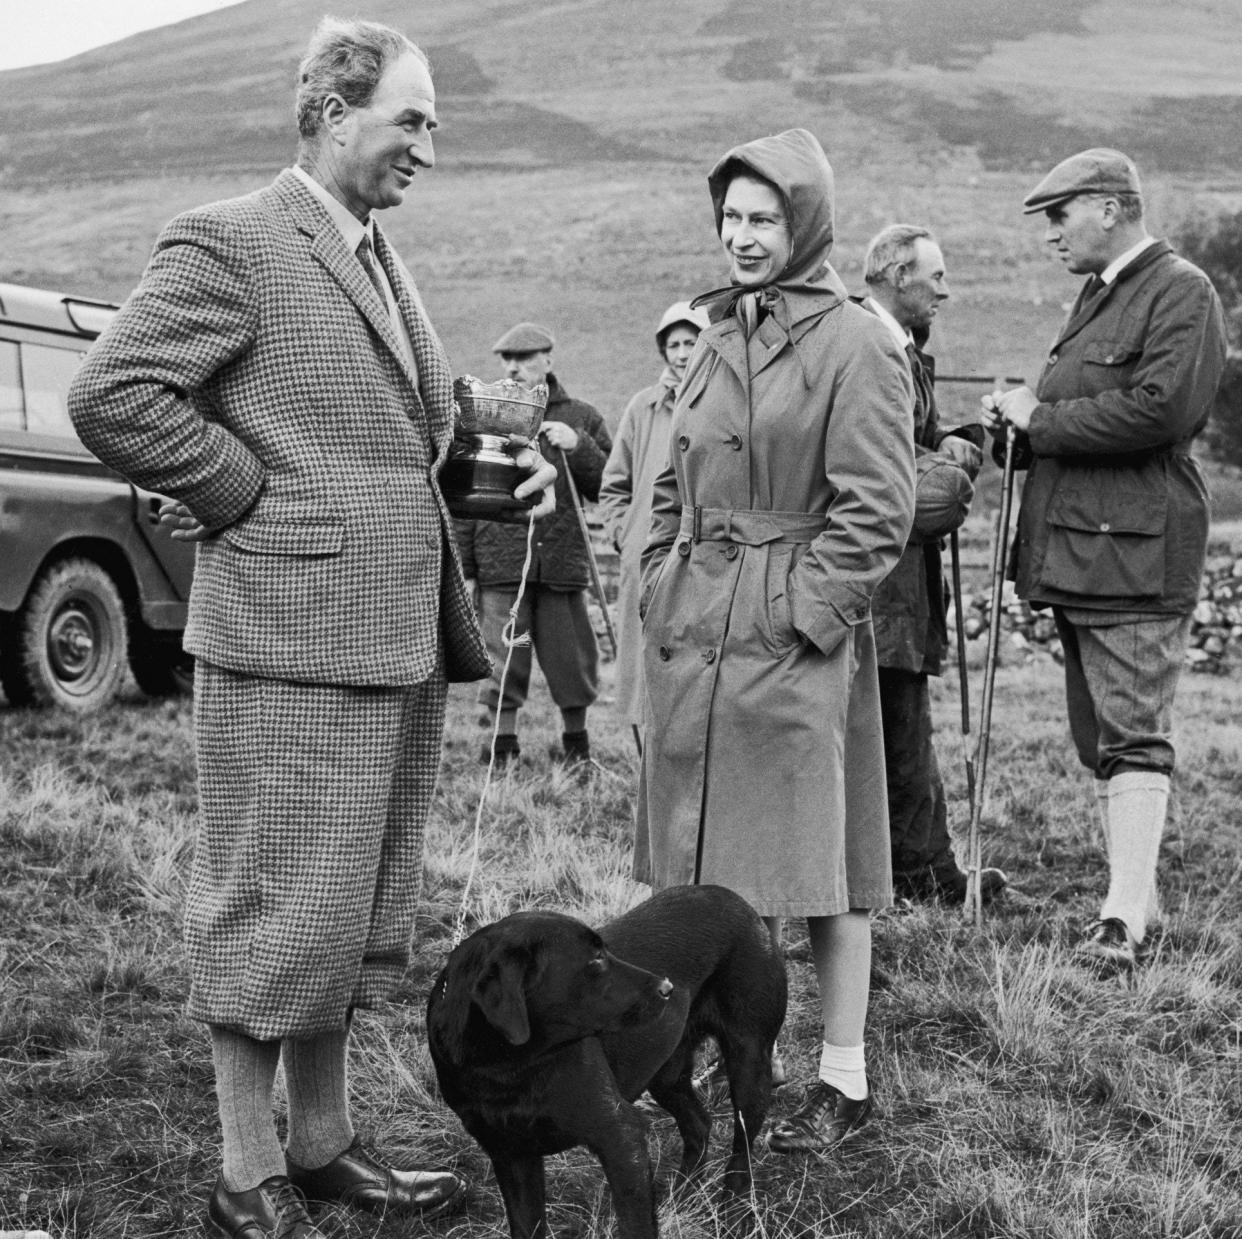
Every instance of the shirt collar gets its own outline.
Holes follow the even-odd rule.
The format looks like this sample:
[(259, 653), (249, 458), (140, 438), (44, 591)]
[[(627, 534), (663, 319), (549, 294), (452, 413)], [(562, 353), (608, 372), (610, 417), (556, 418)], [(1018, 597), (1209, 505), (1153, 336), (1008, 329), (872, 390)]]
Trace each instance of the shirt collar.
[(890, 331), (898, 345), (903, 350), (912, 344), (912, 336), (897, 321), (893, 315), (883, 306), (873, 298), (868, 297), (865, 304), (875, 313)]
[(1112, 284), (1123, 269), (1149, 247), (1156, 243), (1156, 238), (1148, 236), (1112, 261), (1101, 274), (1101, 280), (1106, 284)]
[(301, 167), (295, 165), (292, 170), (322, 204), (337, 227), (351, 253), (355, 251), (365, 235), (374, 247), (373, 225), (373, 218), (369, 216), (365, 224), (358, 220), (347, 207), (333, 196)]

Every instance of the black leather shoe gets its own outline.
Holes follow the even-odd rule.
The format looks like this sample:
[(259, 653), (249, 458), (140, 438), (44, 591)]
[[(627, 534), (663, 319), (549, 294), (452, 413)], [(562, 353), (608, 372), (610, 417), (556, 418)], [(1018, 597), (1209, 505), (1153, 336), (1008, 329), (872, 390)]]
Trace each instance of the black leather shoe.
[(1108, 918), (1097, 922), (1091, 926), (1086, 937), (1078, 946), (1075, 953), (1080, 957), (1097, 964), (1125, 970), (1133, 969), (1140, 960), (1140, 953), (1124, 922), (1117, 918)]
[(299, 1166), (286, 1158), (289, 1179), (311, 1202), (342, 1203), (374, 1213), (417, 1213), (424, 1217), (433, 1216), (464, 1200), (465, 1180), (449, 1170), (400, 1170), (382, 1165), (356, 1138), (352, 1145), (323, 1167), (312, 1169)]
[(804, 1102), (795, 1112), (773, 1126), (767, 1138), (768, 1149), (780, 1153), (826, 1150), (838, 1144), (864, 1125), (872, 1115), (873, 1105), (870, 1095), (862, 1100), (849, 1099), (833, 1086), (817, 1080), (807, 1088)]
[(208, 1202), (206, 1231), (217, 1239), (323, 1239), (322, 1233), (313, 1225), (307, 1213), (302, 1195), (285, 1176), (272, 1176), (250, 1190), (232, 1192), (225, 1188), (222, 1177), (218, 1177)]
[(481, 747), (479, 761), (481, 765), (489, 765), (492, 761), (494, 748), (494, 765), (496, 770), (502, 770), (512, 765), (516, 766), (521, 756), (520, 744), (516, 736), (505, 734), (496, 736), (494, 746), (490, 742)]

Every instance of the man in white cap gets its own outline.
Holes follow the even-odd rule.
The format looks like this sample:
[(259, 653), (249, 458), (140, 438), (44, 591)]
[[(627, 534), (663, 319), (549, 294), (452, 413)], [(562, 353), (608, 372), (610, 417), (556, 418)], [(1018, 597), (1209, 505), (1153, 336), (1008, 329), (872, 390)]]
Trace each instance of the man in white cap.
[[(518, 591), (527, 552), (527, 526), (484, 521), (456, 521), (457, 535), (465, 573), (477, 582), (481, 625), (493, 662), (492, 675), (479, 692), (492, 730), (500, 713), (495, 743), (484, 746), (480, 760), (505, 765), (521, 756), (516, 717), (527, 697), (532, 666), (532, 647), (562, 718), (562, 743), (555, 755), (566, 763), (584, 767), (591, 757), (586, 713), (598, 694), (598, 650), (585, 599), (590, 579), (588, 553), (565, 472), (566, 466), (582, 501), (596, 501), (611, 442), (603, 417), (592, 405), (571, 398), (552, 371), (553, 335), (545, 326), (522, 321), (505, 332), (492, 348), (502, 359), (508, 377), (527, 384), (546, 383), (550, 392), (540, 434), (558, 468), (555, 514), (537, 522), (527, 580), (514, 635), (530, 634), (530, 643), (507, 648), (503, 633)], [(502, 700), (500, 679), (508, 659)]]
[(984, 397), (984, 421), (999, 438), (1006, 423), (1015, 426), (1018, 466), (1028, 468), (1014, 552), (1018, 594), (1040, 608), (1050, 606), (1065, 650), (1068, 720), (1080, 760), (1093, 775), (1111, 871), (1107, 898), (1078, 949), (1084, 958), (1130, 969), (1143, 957), (1148, 923), (1158, 916), (1155, 876), (1174, 763), (1172, 705), (1204, 566), (1209, 513), (1207, 488), (1190, 446), (1209, 418), (1225, 357), (1225, 327), (1220, 302), (1206, 275), (1146, 231), (1142, 193), (1134, 163), (1119, 151), (1096, 147), (1059, 163), (1024, 200), (1024, 213), (1047, 215), (1046, 240), (1069, 270), (1087, 278), (1048, 354), (1035, 392), (1025, 386)]

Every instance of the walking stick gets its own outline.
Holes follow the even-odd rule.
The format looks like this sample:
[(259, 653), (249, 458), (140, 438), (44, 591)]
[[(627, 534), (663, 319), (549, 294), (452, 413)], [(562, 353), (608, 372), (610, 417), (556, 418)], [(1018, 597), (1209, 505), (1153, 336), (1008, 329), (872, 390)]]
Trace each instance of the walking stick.
[(981, 922), (981, 837), (980, 823), (984, 804), (994, 682), (999, 644), (1003, 583), (1013, 488), (1015, 429), (1011, 423), (1006, 423), (1006, 433), (1001, 502), (997, 518), (992, 565), (992, 590), (978, 749), (976, 793), (972, 808), (968, 839), (969, 866), (967, 896), (976, 928)]
[(964, 614), (958, 530), (953, 530), (950, 534), (951, 567), (954, 602), (961, 713), (960, 733), (962, 741), (970, 816), (973, 821), (975, 800), (975, 765), (970, 742), (971, 732), (968, 675), (966, 660), (966, 635), (964, 629)]
[[(585, 513), (577, 487), (569, 467), (565, 449), (558, 447), (568, 489), (574, 506), (587, 554), (593, 589), (602, 613), (614, 660), (618, 657), (618, 643), (592, 544)], [(631, 730), (639, 756), (642, 757), (642, 742), (638, 726), (631, 723)]]

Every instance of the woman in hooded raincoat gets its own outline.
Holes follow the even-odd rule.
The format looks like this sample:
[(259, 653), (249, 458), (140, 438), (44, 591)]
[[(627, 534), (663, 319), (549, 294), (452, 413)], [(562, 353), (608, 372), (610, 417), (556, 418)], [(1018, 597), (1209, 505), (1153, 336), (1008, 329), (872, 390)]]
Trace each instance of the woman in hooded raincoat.
[(731, 266), (732, 287), (705, 296), (713, 324), (702, 332), (675, 405), (668, 467), (656, 483), (643, 580), (646, 739), (637, 812), (635, 875), (655, 886), (713, 882), (742, 893), (776, 932), (781, 917), (805, 915), (825, 1014), (820, 1074), (796, 1113), (772, 1129), (768, 1146), (779, 1151), (826, 1147), (860, 1125), (871, 1111), (862, 1048), (869, 989), (870, 912), (892, 901), (881, 725), (870, 598), (903, 550), (913, 516), (912, 382), (905, 359), (879, 320), (851, 302), (827, 258), (833, 237), (833, 172), (814, 136), (793, 130), (731, 149), (708, 175), (717, 228)]
[(617, 606), (617, 654), (616, 707), (633, 727), (641, 727), (644, 696), (639, 611), (641, 557), (650, 525), (652, 492), (655, 480), (667, 465), (669, 436), (673, 406), (699, 334), (709, 323), (706, 311), (679, 300), (667, 308), (657, 327), (655, 337), (664, 368), (657, 382), (635, 394), (624, 412), (604, 471), (599, 494), (599, 510), (606, 529), (621, 557)]

